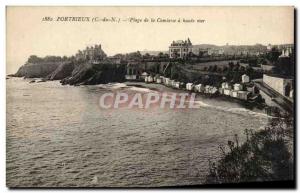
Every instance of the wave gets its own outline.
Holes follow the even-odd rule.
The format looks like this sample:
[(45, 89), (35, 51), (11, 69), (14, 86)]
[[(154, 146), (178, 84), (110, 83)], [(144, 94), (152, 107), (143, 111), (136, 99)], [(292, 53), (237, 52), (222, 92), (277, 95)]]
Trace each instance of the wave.
[(105, 89), (117, 89), (129, 87), (125, 84), (123, 83), (108, 83), (106, 84), (99, 84), (95, 86), (98, 87)]
[(195, 103), (198, 104), (202, 107), (206, 107), (215, 109), (227, 112), (242, 114), (246, 114), (251, 115), (257, 117), (264, 117), (271, 118), (273, 117), (266, 114), (261, 112), (257, 112), (244, 108), (239, 107), (239, 108), (226, 107), (222, 106), (218, 106), (212, 105), (205, 103), (202, 101), (197, 100)]
[(138, 87), (132, 86), (134, 87), (129, 87), (129, 90), (141, 92), (149, 93), (150, 92), (157, 93), (157, 91), (152, 90), (148, 88)]

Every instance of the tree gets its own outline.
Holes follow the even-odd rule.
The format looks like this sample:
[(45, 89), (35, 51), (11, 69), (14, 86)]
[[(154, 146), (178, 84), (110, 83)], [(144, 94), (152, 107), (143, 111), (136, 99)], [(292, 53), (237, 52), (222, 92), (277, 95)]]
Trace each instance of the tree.
[(268, 59), (273, 63), (277, 61), (281, 53), (280, 52), (278, 49), (278, 48), (273, 47), (269, 53), (267, 53), (266, 58)]
[(37, 57), (36, 55), (32, 55), (28, 58), (27, 62), (28, 60), (28, 63), (37, 63), (42, 61), (42, 58)]
[(206, 179), (206, 183), (214, 184), (227, 183), (233, 183), (261, 181), (271, 181), (294, 180), (294, 160), (287, 144), (287, 140), (291, 140), (288, 131), (293, 129), (289, 125), (288, 120), (282, 120), (282, 118), (272, 119), (271, 123), (262, 130), (256, 131), (245, 129), (246, 140), (242, 145), (237, 135), (234, 136), (233, 140), (228, 141), (226, 146), (219, 145), (219, 147), (222, 153), (222, 158), (216, 163), (209, 162), (209, 174)]
[(289, 76), (293, 76), (294, 74), (294, 65), (291, 58), (289, 57), (282, 57), (284, 58), (279, 58), (277, 62), (276, 61), (273, 69), (273, 73), (283, 75)]
[(143, 56), (146, 58), (150, 58), (150, 54), (148, 53), (147, 53)]
[(227, 65), (226, 67), (225, 65), (222, 70), (224, 72), (226, 72), (228, 69)]
[(214, 72), (218, 71), (217, 70), (217, 66), (215, 65), (213, 66), (211, 71)]
[(158, 56), (159, 58), (163, 58), (164, 56), (163, 52), (159, 52)]
[(234, 63), (233, 62), (229, 62), (228, 65), (229, 69), (232, 70), (234, 66)]

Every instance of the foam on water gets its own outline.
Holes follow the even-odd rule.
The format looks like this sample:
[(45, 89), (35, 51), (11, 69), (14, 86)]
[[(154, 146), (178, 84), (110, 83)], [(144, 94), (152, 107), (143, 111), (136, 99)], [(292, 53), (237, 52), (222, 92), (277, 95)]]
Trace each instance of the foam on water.
[(129, 90), (140, 92), (147, 93), (151, 93), (149, 92), (155, 93), (159, 93), (156, 91), (152, 90), (148, 88), (146, 88), (131, 86), (133, 87), (129, 87)]
[(115, 89), (126, 88), (127, 86), (126, 84), (122, 83), (110, 83), (106, 84), (99, 84), (95, 86), (98, 87), (106, 89)]

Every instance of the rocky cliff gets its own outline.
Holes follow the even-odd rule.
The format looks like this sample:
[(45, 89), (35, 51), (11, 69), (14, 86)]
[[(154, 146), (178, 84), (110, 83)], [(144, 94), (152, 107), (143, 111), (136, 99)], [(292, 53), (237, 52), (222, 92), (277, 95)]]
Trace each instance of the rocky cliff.
[(72, 62), (65, 62), (61, 64), (54, 70), (54, 71), (47, 76), (47, 79), (52, 80), (60, 80), (65, 78), (71, 75), (72, 75), (72, 73), (75, 67), (75, 64)]
[(19, 69), (16, 74), (13, 75), (17, 77), (34, 78), (44, 78), (51, 73), (57, 69), (57, 67), (62, 63), (56, 62), (52, 62), (44, 63), (46, 62), (43, 62), (39, 63), (27, 63), (19, 68)]
[(113, 82), (120, 82), (124, 81), (125, 71), (125, 66), (120, 64), (116, 64), (108, 63), (102, 62), (104, 63), (97, 64), (85, 63), (77, 64), (72, 72), (71, 76), (69, 76), (61, 80), (61, 83), (64, 84), (76, 85), (81, 84), (97, 84)]
[(103, 61), (97, 64), (81, 61), (82, 62), (67, 60), (69, 61), (51, 62), (45, 62), (27, 63), (19, 68), (18, 72), (13, 75), (18, 77), (33, 78), (43, 78), (46, 80), (61, 80), (62, 85), (63, 84), (77, 85), (82, 84), (96, 84), (114, 82), (120, 82), (124, 81), (125, 73), (125, 64), (115, 64), (109, 61)]

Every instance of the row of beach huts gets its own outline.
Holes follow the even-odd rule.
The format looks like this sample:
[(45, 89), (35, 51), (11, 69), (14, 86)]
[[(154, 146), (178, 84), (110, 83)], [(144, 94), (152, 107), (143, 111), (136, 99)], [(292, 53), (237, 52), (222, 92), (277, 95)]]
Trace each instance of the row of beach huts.
[(242, 82), (233, 84), (227, 82), (223, 82), (219, 88), (215, 86), (201, 84), (187, 83), (181, 82), (162, 76), (155, 75), (157, 76), (146, 75), (144, 79), (146, 83), (152, 83), (163, 84), (163, 85), (177, 89), (181, 89), (197, 93), (200, 93), (212, 95), (222, 95), (243, 100), (247, 100), (256, 93), (254, 85), (250, 83), (249, 78), (247, 75), (243, 75), (242, 78)]

